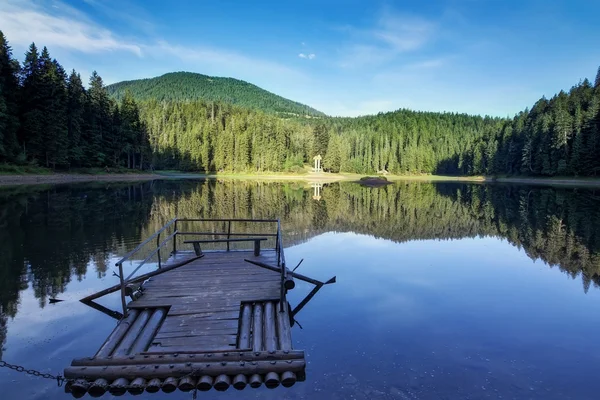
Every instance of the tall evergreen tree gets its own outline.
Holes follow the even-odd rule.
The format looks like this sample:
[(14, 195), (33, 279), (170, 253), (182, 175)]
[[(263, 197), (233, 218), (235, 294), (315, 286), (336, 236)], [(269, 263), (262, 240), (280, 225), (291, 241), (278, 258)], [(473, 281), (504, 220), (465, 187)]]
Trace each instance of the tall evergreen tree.
[(84, 149), (85, 145), (82, 140), (82, 136), (85, 123), (85, 113), (87, 100), (87, 96), (80, 75), (73, 69), (67, 82), (67, 119), (69, 159), (71, 166), (81, 166), (83, 162), (85, 153)]
[(17, 135), (19, 126), (17, 97), (18, 85), (18, 70), (15, 64), (16, 60), (12, 60), (12, 50), (1, 30), (0, 33), (0, 162), (12, 161), (16, 161), (19, 150)]
[(85, 158), (87, 166), (103, 167), (107, 165), (107, 161), (110, 161), (107, 155), (107, 151), (114, 142), (110, 136), (110, 126), (111, 122), (110, 105), (110, 101), (102, 80), (96, 71), (93, 71), (89, 83), (89, 88), (88, 92), (89, 100), (86, 115), (86, 128), (84, 131), (84, 140), (86, 144), (85, 154)]
[(42, 159), (43, 151), (43, 136), (44, 112), (42, 108), (41, 97), (42, 75), (40, 61), (40, 57), (35, 43), (32, 43), (25, 55), (25, 60), (22, 67), (20, 77), (22, 87), (21, 94), (20, 114), (21, 118), (20, 133), (20, 141), (22, 144), (24, 153), (28, 159), (37, 160)]

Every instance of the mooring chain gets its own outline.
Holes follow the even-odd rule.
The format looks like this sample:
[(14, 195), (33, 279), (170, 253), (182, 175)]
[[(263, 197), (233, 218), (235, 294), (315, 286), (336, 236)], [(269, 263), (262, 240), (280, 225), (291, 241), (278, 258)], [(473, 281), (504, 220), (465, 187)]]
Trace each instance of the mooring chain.
[(53, 375), (48, 373), (44, 373), (33, 369), (26, 369), (22, 366), (10, 364), (4, 361), (0, 360), (0, 367), (3, 367), (11, 369), (15, 371), (25, 373), (34, 376), (49, 379), (55, 380), (60, 388), (65, 382), (72, 381), (67, 379), (60, 375)]

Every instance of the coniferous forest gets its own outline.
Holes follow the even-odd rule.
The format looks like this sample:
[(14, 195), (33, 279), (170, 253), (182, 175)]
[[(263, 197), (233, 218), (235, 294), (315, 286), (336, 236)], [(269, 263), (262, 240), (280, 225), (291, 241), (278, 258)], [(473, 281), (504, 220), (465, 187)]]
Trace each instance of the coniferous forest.
[[(40, 50), (32, 43), (21, 64), (13, 55), (7, 39), (0, 33), (0, 164), (37, 165), (59, 170), (81, 167), (159, 169), (248, 172), (283, 171), (299, 172), (317, 154), (322, 154), (325, 171), (338, 172), (375, 173), (383, 170), (396, 174), (576, 176), (596, 176), (600, 170), (600, 69), (594, 83), (585, 79), (566, 92), (562, 91), (550, 99), (543, 98), (512, 118), (482, 117), (463, 114), (424, 112), (403, 110), (356, 118), (331, 118), (253, 86), (253, 91), (245, 92), (243, 81), (225, 80), (208, 90), (194, 86), (201, 82), (206, 87), (206, 79), (197, 79), (196, 74), (169, 74), (169, 84), (151, 85), (148, 80), (134, 86), (121, 84), (112, 85), (109, 93), (98, 74), (93, 72), (86, 89), (79, 74), (74, 71), (68, 73), (45, 47)], [(281, 106), (292, 104), (298, 106), (298, 112), (282, 112)]]

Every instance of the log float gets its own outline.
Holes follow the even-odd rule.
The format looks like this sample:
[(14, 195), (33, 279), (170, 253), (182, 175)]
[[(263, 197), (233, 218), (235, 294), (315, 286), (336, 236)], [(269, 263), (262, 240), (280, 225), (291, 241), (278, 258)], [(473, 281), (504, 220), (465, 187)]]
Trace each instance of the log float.
[[(73, 360), (72, 366), (65, 370), (65, 377), (69, 379), (66, 390), (78, 398), (88, 392), (92, 396), (100, 396), (109, 391), (112, 395), (132, 394), (164, 392), (216, 389), (222, 391), (232, 386), (239, 391), (247, 386), (258, 388), (264, 383), (267, 388), (288, 387), (305, 379), (305, 360), (303, 352), (292, 350), (291, 331), (293, 317), (311, 298), (306, 299), (291, 313), (285, 297), (286, 292), (295, 286), (294, 278), (320, 285), (336, 282), (335, 278), (323, 283), (304, 276), (286, 268), (280, 238), (276, 249), (255, 254), (253, 260), (247, 260), (247, 252), (208, 252), (203, 259), (186, 260), (186, 267), (176, 270), (174, 265), (127, 281), (126, 294), (133, 297), (126, 315), (109, 336), (94, 357)], [(185, 291), (187, 287), (214, 290), (213, 294), (196, 295)], [(118, 285), (85, 298), (84, 302), (120, 289)], [(228, 276), (223, 269), (227, 265), (235, 266), (238, 272), (235, 277)], [(140, 291), (139, 283), (150, 278), (140, 299), (134, 296)], [(251, 267), (244, 260), (278, 274), (265, 273)], [(269, 266), (277, 263), (279, 268)]]

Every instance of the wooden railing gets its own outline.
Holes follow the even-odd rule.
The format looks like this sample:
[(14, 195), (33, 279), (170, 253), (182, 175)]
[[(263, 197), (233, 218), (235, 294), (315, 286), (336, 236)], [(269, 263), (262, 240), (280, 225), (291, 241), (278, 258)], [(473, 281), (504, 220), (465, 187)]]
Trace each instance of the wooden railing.
[[(134, 275), (138, 272), (140, 268), (156, 255), (158, 259), (158, 269), (162, 269), (161, 250), (170, 242), (172, 242), (172, 248), (171, 255), (177, 254), (177, 236), (226, 236), (228, 240), (233, 236), (256, 237), (274, 237), (277, 262), (277, 266), (281, 271), (281, 286), (280, 301), (282, 309), (286, 301), (286, 291), (284, 286), (287, 279), (288, 272), (285, 265), (285, 258), (283, 248), (281, 227), (279, 219), (205, 219), (183, 218), (174, 218), (152, 235), (137, 246), (116, 263), (119, 270), (119, 282), (123, 312), (123, 316), (127, 317), (126, 296), (126, 286), (134, 279)], [(178, 223), (201, 223), (206, 223), (223, 223), (227, 225), (226, 232), (217, 231), (215, 232), (197, 231), (178, 231)], [(263, 233), (235, 232), (231, 227), (236, 223), (255, 223), (259, 224), (268, 223), (276, 224), (276, 230), (271, 232)], [(156, 240), (156, 247), (147, 254), (127, 277), (124, 277), (123, 264), (128, 261), (132, 260), (135, 255), (141, 252), (144, 247), (154, 240)], [(226, 242), (226, 251), (231, 251), (230, 242)], [(167, 234), (167, 236), (161, 242), (161, 236)]]

